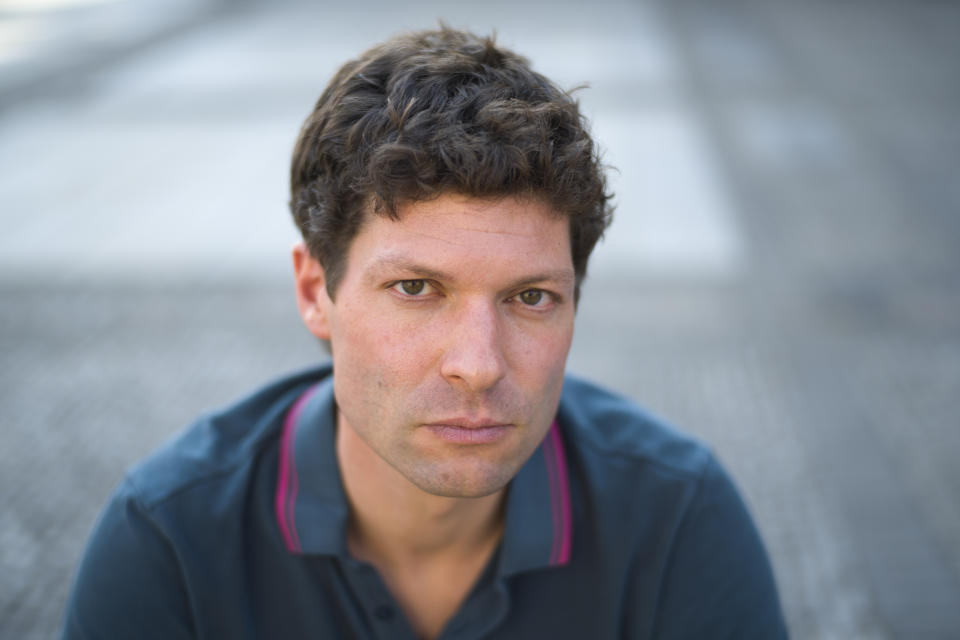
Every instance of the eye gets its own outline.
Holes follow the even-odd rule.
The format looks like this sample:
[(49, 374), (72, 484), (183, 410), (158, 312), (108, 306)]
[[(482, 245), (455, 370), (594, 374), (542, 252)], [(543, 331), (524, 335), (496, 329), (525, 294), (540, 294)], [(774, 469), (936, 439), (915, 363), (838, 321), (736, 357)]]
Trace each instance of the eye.
[(396, 282), (390, 288), (405, 295), (415, 297), (422, 297), (422, 294), (429, 291), (429, 285), (426, 280), (420, 279), (413, 279), (409, 280), (404, 280)]
[(542, 307), (552, 302), (550, 295), (546, 292), (540, 289), (529, 289), (518, 294), (517, 297), (520, 301), (523, 304), (530, 307)]

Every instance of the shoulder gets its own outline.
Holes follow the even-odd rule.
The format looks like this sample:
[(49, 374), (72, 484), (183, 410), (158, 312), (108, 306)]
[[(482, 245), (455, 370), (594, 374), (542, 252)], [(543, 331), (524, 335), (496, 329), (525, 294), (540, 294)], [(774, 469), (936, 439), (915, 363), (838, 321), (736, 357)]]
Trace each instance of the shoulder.
[(330, 375), (330, 367), (327, 365), (313, 368), (275, 380), (228, 406), (202, 416), (151, 455), (128, 470), (126, 483), (139, 502), (147, 510), (186, 490), (230, 475), (253, 463), (263, 448), (270, 446), (279, 436), (283, 420), (290, 407), (307, 388)]
[[(706, 445), (663, 422), (628, 399), (590, 383), (568, 375), (560, 405), (559, 417), (586, 504), (582, 511), (592, 521), (589, 529), (580, 529), (581, 538), (593, 542), (599, 551), (589, 555), (593, 567), (609, 562), (611, 576), (626, 566), (632, 568), (628, 578), (618, 578), (618, 584), (626, 584), (625, 601), (635, 604), (625, 622), (632, 630), (653, 623), (656, 637), (671, 638), (706, 637), (786, 637), (775, 586), (764, 546), (736, 486)], [(653, 602), (641, 596), (652, 593), (658, 594)]]
[(615, 547), (626, 553), (675, 539), (686, 516), (703, 496), (717, 486), (732, 486), (710, 449), (697, 439), (678, 430), (621, 395), (573, 376), (567, 376), (557, 416), (570, 462), (571, 476), (576, 482), (578, 494), (593, 521), (607, 541), (619, 540)]
[[(66, 612), (63, 637), (132, 637), (193, 638), (198, 602), (235, 595), (249, 561), (247, 545), (257, 531), (274, 531), (268, 527), (243, 528), (242, 524), (269, 522), (272, 514), (272, 482), (275, 476), (277, 445), (287, 412), (304, 391), (331, 374), (327, 366), (281, 378), (229, 406), (202, 417), (149, 457), (132, 468), (106, 505), (91, 535), (78, 570)], [(279, 534), (271, 537), (272, 545), (261, 545), (257, 552), (266, 555), (283, 549)]]
[(629, 464), (655, 468), (664, 473), (682, 478), (698, 480), (712, 463), (712, 454), (703, 443), (673, 427), (644, 409), (628, 398), (572, 375), (567, 375), (559, 409), (559, 417), (566, 437), (586, 456), (598, 456), (608, 461), (620, 459)]

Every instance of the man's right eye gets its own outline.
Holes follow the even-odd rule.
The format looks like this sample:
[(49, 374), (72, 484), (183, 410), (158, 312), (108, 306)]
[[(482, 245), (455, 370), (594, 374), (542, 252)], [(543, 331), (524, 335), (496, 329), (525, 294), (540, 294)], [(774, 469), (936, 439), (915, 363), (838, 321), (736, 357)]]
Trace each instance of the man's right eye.
[(405, 280), (395, 283), (391, 288), (406, 295), (413, 296), (419, 296), (427, 290), (428, 286), (426, 281), (422, 279), (413, 279), (411, 280)]

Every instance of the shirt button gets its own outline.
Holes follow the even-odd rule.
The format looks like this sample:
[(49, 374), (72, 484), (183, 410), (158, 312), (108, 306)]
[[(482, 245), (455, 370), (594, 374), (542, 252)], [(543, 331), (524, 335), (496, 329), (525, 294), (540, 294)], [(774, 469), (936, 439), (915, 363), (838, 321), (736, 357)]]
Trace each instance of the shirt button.
[(382, 604), (375, 607), (373, 613), (374, 617), (382, 621), (388, 621), (392, 619), (394, 615), (394, 610), (390, 605)]

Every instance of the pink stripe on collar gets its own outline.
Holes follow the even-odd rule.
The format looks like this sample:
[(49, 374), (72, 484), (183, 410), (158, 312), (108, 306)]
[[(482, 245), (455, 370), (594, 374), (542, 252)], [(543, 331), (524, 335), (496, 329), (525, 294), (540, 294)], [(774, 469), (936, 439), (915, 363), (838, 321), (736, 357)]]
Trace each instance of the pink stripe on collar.
[(288, 412), (284, 421), (279, 454), (277, 490), (275, 496), (275, 515), (288, 551), (298, 553), (302, 551), (296, 527), (294, 510), (298, 489), (298, 479), (294, 451), (294, 442), (297, 423), (304, 406), (317, 388), (316, 384), (308, 389), (297, 399)]
[(568, 473), (564, 447), (558, 423), (554, 421), (544, 442), (551, 497), (551, 504), (554, 526), (554, 538), (550, 559), (550, 564), (555, 566), (568, 564), (572, 550), (572, 515)]

